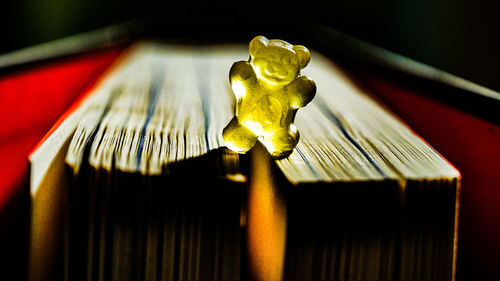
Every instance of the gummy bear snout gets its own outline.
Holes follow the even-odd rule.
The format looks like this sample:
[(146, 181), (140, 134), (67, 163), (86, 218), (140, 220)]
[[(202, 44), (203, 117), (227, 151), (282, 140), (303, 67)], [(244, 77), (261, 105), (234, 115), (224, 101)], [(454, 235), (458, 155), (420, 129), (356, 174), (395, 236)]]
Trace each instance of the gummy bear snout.
[(267, 67), (265, 71), (266, 74), (271, 77), (280, 79), (284, 78), (288, 75), (288, 71), (281, 63), (273, 62), (268, 62)]

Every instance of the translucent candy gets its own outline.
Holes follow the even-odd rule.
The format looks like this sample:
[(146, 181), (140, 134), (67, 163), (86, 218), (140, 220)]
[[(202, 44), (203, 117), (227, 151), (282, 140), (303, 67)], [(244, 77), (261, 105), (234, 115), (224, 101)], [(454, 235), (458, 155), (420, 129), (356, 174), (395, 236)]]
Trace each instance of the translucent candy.
[(230, 81), (232, 89), (236, 97), (236, 105), (235, 116), (223, 130), (223, 138), (227, 147), (238, 153), (244, 153), (251, 149), (257, 140), (261, 142), (274, 158), (286, 157), (290, 154), (299, 141), (299, 132), (293, 123), (297, 110), (311, 101), (316, 93), (316, 84), (306, 76), (300, 75), (300, 70), (306, 66), (310, 59), (310, 52), (303, 46), (290, 44), (281, 40), (269, 40), (262, 36), (257, 36), (249, 43), (250, 61), (241, 61), (234, 63), (230, 71)]

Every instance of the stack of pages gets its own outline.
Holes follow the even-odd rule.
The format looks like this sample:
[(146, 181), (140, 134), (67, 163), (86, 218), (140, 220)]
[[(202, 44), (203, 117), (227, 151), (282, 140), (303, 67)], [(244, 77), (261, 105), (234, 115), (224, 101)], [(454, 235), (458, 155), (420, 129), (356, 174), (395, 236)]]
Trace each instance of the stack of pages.
[[(456, 255), (456, 228), (460, 175), (456, 169), (389, 110), (379, 103), (366, 88), (345, 70), (320, 54), (313, 52), (310, 64), (301, 72), (316, 81), (317, 91), (315, 99), (297, 113), (295, 123), (302, 137), (290, 157), (272, 161), (259, 146), (245, 156), (225, 149), (221, 132), (234, 115), (234, 97), (228, 81), (229, 70), (233, 62), (249, 58), (245, 45), (189, 46), (142, 42), (130, 47), (87, 96), (67, 114), (57, 127), (30, 157), (31, 166), (32, 222), (30, 269), (30, 280), (50, 280), (54, 277), (70, 280), (198, 280), (231, 281), (256, 279), (273, 281), (286, 280), (453, 280)], [(272, 220), (279, 231), (267, 231), (251, 216), (263, 208), (269, 203), (279, 215)], [(262, 254), (258, 244), (265, 239), (278, 243), (272, 247), (273, 254)], [(260, 194), (265, 190), (271, 192), (257, 201), (252, 201), (252, 194)]]

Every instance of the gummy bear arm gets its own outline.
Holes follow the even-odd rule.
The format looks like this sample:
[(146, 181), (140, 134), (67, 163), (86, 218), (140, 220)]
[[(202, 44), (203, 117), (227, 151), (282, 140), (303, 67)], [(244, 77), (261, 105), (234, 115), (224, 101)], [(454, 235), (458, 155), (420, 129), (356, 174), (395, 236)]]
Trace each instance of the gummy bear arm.
[(243, 82), (253, 78), (256, 78), (256, 75), (251, 65), (246, 61), (241, 61), (234, 63), (231, 68), (229, 76), (231, 84), (236, 80)]
[(287, 90), (292, 99), (290, 99), (292, 108), (298, 108), (303, 107), (309, 103), (314, 97), (316, 92), (316, 86), (315, 82), (306, 76), (299, 76), (298, 78), (287, 86)]

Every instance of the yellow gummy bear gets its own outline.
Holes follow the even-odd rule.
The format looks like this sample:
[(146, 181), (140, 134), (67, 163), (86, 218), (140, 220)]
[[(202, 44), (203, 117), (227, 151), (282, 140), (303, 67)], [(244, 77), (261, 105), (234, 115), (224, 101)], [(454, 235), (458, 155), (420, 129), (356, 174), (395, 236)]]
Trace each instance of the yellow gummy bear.
[(310, 52), (303, 46), (290, 44), (281, 40), (269, 40), (263, 36), (257, 36), (249, 43), (249, 50), (250, 56), (249, 61), (241, 61), (234, 63), (230, 71), (230, 83), (236, 99), (236, 105), (235, 116), (224, 129), (222, 135), (227, 147), (238, 153), (244, 153), (253, 147), (257, 139), (263, 144), (274, 158), (278, 158), (288, 156), (299, 141), (299, 132), (293, 123), (298, 108), (303, 107), (312, 100), (316, 92), (316, 84), (306, 76), (300, 75), (300, 70), (306, 66), (310, 59)]

